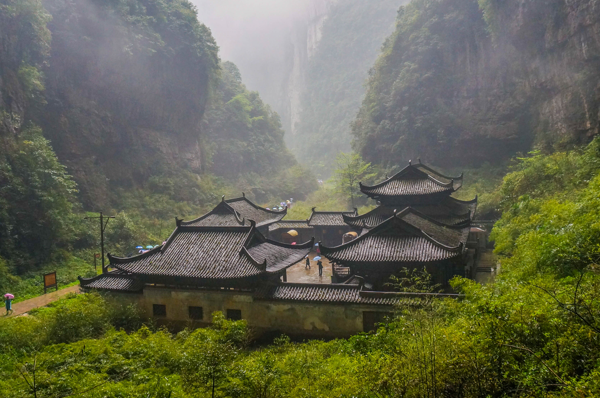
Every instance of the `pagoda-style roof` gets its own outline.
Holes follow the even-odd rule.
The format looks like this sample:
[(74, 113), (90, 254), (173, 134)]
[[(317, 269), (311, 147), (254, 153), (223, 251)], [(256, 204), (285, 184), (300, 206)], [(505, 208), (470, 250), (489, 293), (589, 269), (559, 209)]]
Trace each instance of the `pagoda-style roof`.
[(277, 273), (291, 266), (304, 258), (311, 251), (313, 240), (299, 245), (289, 245), (269, 240), (259, 233), (253, 221), (250, 226), (194, 226), (179, 224), (166, 243), (140, 255), (127, 258), (120, 258), (109, 255), (110, 266), (119, 270), (136, 276), (155, 277), (186, 278), (190, 280), (236, 280)]
[(393, 198), (397, 199), (404, 198), (419, 197), (431, 195), (448, 195), (458, 190), (462, 186), (463, 176), (453, 177), (446, 176), (432, 169), (425, 165), (421, 164), (419, 159), (419, 164), (412, 165), (409, 161), (409, 165), (391, 177), (378, 184), (371, 186), (364, 185), (359, 182), (361, 192), (374, 199), (384, 202), (388, 202)]
[(433, 220), (411, 208), (407, 208), (349, 242), (336, 247), (328, 247), (320, 245), (321, 253), (331, 261), (344, 264), (356, 264), (361, 263), (371, 266), (379, 264), (418, 263), (434, 262), (447, 260), (461, 256), (464, 251), (469, 232), (469, 227), (451, 227)]
[[(462, 226), (470, 223), (475, 213), (477, 206), (477, 198), (471, 201), (462, 201), (449, 197), (445, 197), (438, 204), (426, 205), (414, 205), (410, 207), (426, 216), (449, 226)], [(343, 216), (344, 222), (353, 227), (358, 228), (373, 228), (380, 224), (394, 215), (397, 211), (402, 210), (407, 207), (399, 206), (392, 207), (381, 205), (376, 208), (360, 216)]]
[(357, 210), (355, 209), (352, 211), (316, 211), (313, 206), (311, 215), (308, 221), (308, 225), (312, 227), (317, 226), (339, 226), (348, 227), (344, 220), (344, 216), (357, 216)]
[(265, 226), (280, 221), (287, 213), (287, 209), (279, 211), (268, 210), (255, 204), (248, 199), (244, 195), (239, 198), (231, 199), (227, 200), (223, 197), (221, 202), (210, 212), (194, 220), (181, 222), (184, 226), (250, 226), (250, 220), (255, 222), (257, 227)]
[(313, 228), (308, 225), (308, 220), (282, 220), (270, 225), (269, 226), (269, 232), (275, 231), (279, 229), (283, 229), (287, 230), (294, 229), (308, 229)]

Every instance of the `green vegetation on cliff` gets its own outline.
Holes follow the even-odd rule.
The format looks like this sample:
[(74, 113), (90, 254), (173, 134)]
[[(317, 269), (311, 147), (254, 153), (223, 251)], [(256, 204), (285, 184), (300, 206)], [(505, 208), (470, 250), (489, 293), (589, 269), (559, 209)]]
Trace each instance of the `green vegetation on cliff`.
[(388, 167), (419, 157), (426, 161), (444, 166), (478, 166), (485, 162), (499, 165), (519, 152), (527, 152), (535, 145), (548, 152), (556, 147), (563, 148), (586, 142), (599, 131), (598, 114), (600, 99), (597, 94), (599, 41), (597, 32), (600, 21), (596, 1), (582, 0), (570, 5), (558, 0), (535, 4), (522, 0), (497, 1), (493, 0), (414, 0), (400, 10), (396, 30), (387, 40), (369, 79), (366, 97), (353, 125), (354, 149), (368, 161)]
[(291, 197), (302, 199), (317, 188), (316, 178), (307, 173), (305, 169), (298, 165), (294, 157), (285, 146), (284, 135), (279, 117), (261, 99), (258, 93), (248, 91), (243, 84), (239, 69), (232, 62), (223, 62), (220, 81), (213, 100), (206, 114), (206, 137), (204, 141), (208, 154), (209, 170), (214, 174), (235, 182), (237, 187), (253, 195), (260, 202), (265, 202), (273, 198), (287, 198)]

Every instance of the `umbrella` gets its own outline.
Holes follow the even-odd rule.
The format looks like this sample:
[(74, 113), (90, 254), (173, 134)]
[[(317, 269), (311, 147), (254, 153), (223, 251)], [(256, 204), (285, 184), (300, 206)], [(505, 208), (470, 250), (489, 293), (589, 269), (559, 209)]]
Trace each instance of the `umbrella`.
[(136, 249), (143, 249), (143, 246), (136, 246)]
[(152, 245), (148, 245), (147, 247), (146, 245), (146, 249), (151, 249), (154, 247)]
[(321, 256), (316, 256), (313, 260), (313, 261), (317, 261), (321, 260)]
[(318, 241), (317, 244), (316, 242), (314, 246), (319, 246), (319, 245)]
[(296, 242), (292, 242), (292, 245), (296, 245)]
[(6, 293), (4, 296), (5, 298), (13, 300), (11, 299), (14, 299), (14, 295), (10, 293)]

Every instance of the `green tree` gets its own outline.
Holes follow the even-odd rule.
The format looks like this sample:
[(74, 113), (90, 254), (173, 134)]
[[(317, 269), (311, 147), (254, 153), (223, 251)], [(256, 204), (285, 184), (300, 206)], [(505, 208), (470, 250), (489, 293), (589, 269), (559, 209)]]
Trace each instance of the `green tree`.
[(334, 179), (336, 186), (336, 192), (341, 194), (347, 197), (352, 207), (355, 207), (355, 199), (361, 196), (358, 183), (369, 179), (376, 175), (371, 164), (364, 162), (360, 155), (356, 153), (344, 153), (342, 152), (337, 155), (336, 161), (337, 167), (334, 173)]
[(192, 392), (199, 391), (209, 392), (213, 398), (219, 394), (221, 387), (240, 348), (245, 344), (247, 336), (247, 330), (244, 322), (227, 321), (221, 312), (214, 312), (213, 317), (213, 329), (200, 329), (193, 332), (186, 341), (186, 355), (184, 360), (182, 376), (187, 389)]
[(72, 239), (73, 225), (73, 205), (75, 201), (76, 185), (62, 164), (58, 160), (48, 141), (43, 137), (39, 128), (30, 127), (22, 133), (13, 150), (0, 155), (0, 255), (18, 266), (20, 271), (52, 260), (52, 256), (58, 248), (68, 248)]

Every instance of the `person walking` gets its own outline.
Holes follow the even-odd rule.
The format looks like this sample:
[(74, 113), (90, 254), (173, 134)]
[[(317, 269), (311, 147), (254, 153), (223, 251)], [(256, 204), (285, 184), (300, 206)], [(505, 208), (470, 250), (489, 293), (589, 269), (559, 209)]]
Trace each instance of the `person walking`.
[(305, 269), (311, 269), (310, 259), (308, 255), (305, 258)]
[(321, 260), (318, 260), (317, 265), (318, 265), (319, 275), (321, 278), (323, 270), (323, 265)]
[(14, 296), (12, 294), (8, 293), (4, 295), (6, 312), (6, 315), (8, 315), (13, 312), (12, 307), (12, 301), (14, 298)]

